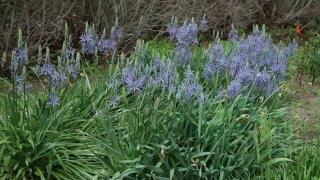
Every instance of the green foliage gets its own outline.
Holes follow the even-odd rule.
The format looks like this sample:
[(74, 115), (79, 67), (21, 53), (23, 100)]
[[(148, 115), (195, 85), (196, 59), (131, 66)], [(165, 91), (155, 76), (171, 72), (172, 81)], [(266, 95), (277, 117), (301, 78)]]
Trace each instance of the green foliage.
[[(93, 83), (88, 82), (88, 87), (92, 87), (95, 101), (91, 104), (95, 107), (96, 114), (93, 118), (99, 131), (94, 136), (100, 150), (101, 159), (107, 167), (103, 173), (109, 178), (118, 179), (149, 179), (180, 179), (219, 178), (224, 179), (262, 177), (269, 174), (281, 164), (292, 160), (288, 158), (293, 151), (292, 146), (293, 129), (285, 108), (281, 108), (281, 97), (273, 96), (265, 100), (250, 94), (233, 99), (221, 98), (210, 96), (208, 102), (197, 103), (193, 100), (179, 101), (167, 90), (150, 87), (137, 94), (127, 94), (124, 88), (113, 89), (106, 86), (113, 74), (122, 64), (110, 67), (103, 80), (107, 84), (101, 84), (101, 80)], [(197, 56), (197, 50), (193, 53), (195, 64), (194, 69), (198, 69), (204, 57)], [(122, 100), (117, 106), (111, 106), (109, 102), (116, 95), (120, 95)], [(151, 59), (149, 54), (144, 54), (144, 58), (135, 59), (143, 51), (133, 53), (133, 60), (138, 61)], [(214, 84), (206, 84), (206, 88), (213, 93), (219, 88)], [(153, 43), (144, 46), (141, 41), (138, 46), (146, 48), (154, 47)], [(162, 49), (160, 46), (149, 51), (154, 53), (157, 48)]]
[(300, 49), (294, 63), (297, 69), (298, 76), (300, 76), (300, 82), (301, 80), (301, 76), (303, 75), (307, 75), (311, 77), (312, 77), (312, 84), (320, 75), (320, 35), (318, 34), (311, 36), (309, 40), (309, 41), (306, 42), (304, 47)]
[(168, 40), (152, 40), (154, 41), (149, 41), (147, 44), (148, 48), (147, 49), (148, 53), (150, 56), (154, 53), (157, 53), (161, 56), (170, 57), (172, 54), (173, 49), (174, 51), (175, 46), (176, 45), (172, 42)]
[[(248, 97), (241, 97), (233, 102), (215, 101), (209, 104), (178, 104), (164, 92), (160, 92), (156, 97), (145, 93), (141, 98), (132, 97), (128, 100), (130, 104), (122, 103), (118, 109), (104, 110), (102, 116), (97, 119), (103, 135), (98, 138), (106, 152), (102, 154), (107, 155), (105, 164), (109, 165), (115, 178), (123, 177), (140, 179), (145, 178), (168, 178), (179, 179), (188, 178), (192, 179), (218, 177), (225, 179), (257, 176), (268, 172), (270, 168), (275, 168), (277, 163), (290, 160), (285, 158), (291, 151), (289, 145), (291, 141), (292, 133), (286, 121), (284, 109), (266, 109), (262, 107), (249, 106)], [(164, 145), (164, 155), (160, 153)]]
[[(320, 138), (318, 137), (309, 143), (301, 142), (295, 143), (294, 146), (296, 149), (294, 153), (292, 154), (290, 158), (294, 160), (283, 164), (280, 168), (275, 171), (273, 171), (270, 177), (270, 179), (276, 179), (272, 177), (278, 176), (279, 178), (286, 179), (303, 180), (308, 179), (312, 180), (319, 179), (320, 175), (320, 163), (319, 165), (320, 159)], [(317, 133), (319, 133), (320, 131), (320, 127), (318, 122), (317, 126), (318, 128)]]
[(319, 165), (320, 159), (320, 151), (319, 142), (315, 145), (304, 145), (297, 153), (295, 157), (292, 157), (296, 160), (295, 161), (288, 164), (288, 165), (284, 170), (284, 176), (288, 179), (295, 179), (299, 180), (310, 179), (318, 179), (320, 176), (320, 163)]
[[(318, 146), (296, 149), (293, 124), (286, 108), (283, 107), (283, 99), (280, 94), (273, 94), (265, 99), (251, 90), (246, 94), (240, 95), (233, 99), (217, 95), (219, 85), (223, 84), (219, 78), (214, 82), (207, 82), (198, 74), (203, 70), (204, 54), (205, 48), (193, 47), (192, 55), (194, 62), (192, 68), (196, 73), (196, 78), (203, 84), (208, 96), (201, 94), (200, 99), (189, 99), (179, 100), (168, 89), (149, 86), (136, 93), (127, 93), (124, 87), (112, 88), (109, 83), (129, 63), (135, 64), (142, 63), (149, 64), (153, 57), (170, 57), (175, 46), (170, 43), (153, 41), (148, 43), (139, 41), (135, 52), (127, 59), (123, 57), (117, 63), (109, 65), (107, 70), (102, 72), (98, 67), (88, 67), (83, 71), (81, 79), (58, 92), (62, 102), (55, 107), (49, 107), (42, 93), (3, 93), (0, 97), (0, 176), (4, 179), (159, 179), (257, 179), (307, 178), (320, 177), (318, 159), (314, 157), (319, 155)], [(223, 42), (226, 51), (232, 49), (232, 43)], [(179, 80), (186, 69), (177, 69)], [(117, 96), (121, 97), (118, 103), (111, 103)], [(91, 72), (93, 76), (88, 77), (86, 70)]]
[(95, 153), (97, 147), (92, 142), (87, 132), (93, 132), (93, 123), (88, 118), (91, 113), (88, 99), (80, 94), (77, 88), (69, 90), (73, 93), (61, 92), (64, 101), (58, 108), (54, 109), (49, 108), (43, 98), (27, 94), (12, 97), (5, 94), (1, 94), (1, 100), (5, 105), (4, 109), (1, 108), (0, 117), (0, 177), (7, 179), (92, 179), (97, 172), (103, 167)]

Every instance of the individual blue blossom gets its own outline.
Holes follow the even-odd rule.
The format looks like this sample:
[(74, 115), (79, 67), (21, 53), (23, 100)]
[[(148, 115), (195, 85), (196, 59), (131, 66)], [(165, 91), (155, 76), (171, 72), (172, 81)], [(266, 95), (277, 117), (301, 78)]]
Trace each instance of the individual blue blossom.
[(107, 53), (108, 43), (106, 39), (100, 39), (97, 43), (98, 48), (100, 52)]
[(294, 41), (287, 46), (289, 47), (284, 47), (283, 43), (281, 41), (279, 44), (279, 48), (278, 53), (279, 51), (279, 57), (280, 61), (282, 61), (286, 63), (288, 60), (289, 59), (297, 53), (298, 47), (297, 43)]
[(260, 70), (265, 68), (269, 68), (275, 61), (276, 60), (278, 59), (278, 53), (275, 48), (276, 47), (271, 47), (263, 53), (265, 54), (261, 56), (260, 56), (256, 59), (258, 59), (257, 65), (258, 65)]
[(24, 74), (20, 75), (16, 75), (13, 77), (14, 81), (14, 82), (17, 86), (17, 89), (15, 89), (19, 92), (23, 92), (28, 91), (32, 88), (32, 84), (30, 84), (27, 80), (27, 76)]
[(26, 79), (26, 75), (16, 75), (18, 76), (14, 76), (14, 82), (17, 83), (24, 83), (22, 82), (26, 81), (27, 77)]
[(189, 64), (191, 61), (192, 57), (191, 48), (187, 46), (180, 45), (179, 44), (176, 48), (175, 54), (177, 59), (178, 59), (178, 64), (183, 66)]
[(82, 51), (83, 53), (94, 54), (97, 41), (97, 37), (95, 33), (86, 33), (82, 34), (80, 38), (80, 43), (82, 48), (81, 52)]
[(255, 78), (255, 76), (254, 72), (252, 72), (247, 66), (241, 65), (243, 66), (239, 68), (237, 75), (237, 79), (242, 82), (243, 85), (249, 85), (253, 83)]
[(230, 64), (230, 62), (229, 58), (225, 53), (223, 49), (222, 44), (219, 42), (218, 42), (214, 44), (211, 49), (206, 52), (207, 56), (209, 60), (207, 61), (205, 65), (205, 69), (203, 75), (207, 80), (212, 80), (215, 76), (217, 74), (224, 75)]
[(65, 54), (65, 58), (69, 59), (73, 59), (75, 53), (75, 49), (71, 47), (68, 47), (66, 50)]
[(26, 49), (22, 48), (18, 49), (16, 49), (13, 53), (13, 60), (11, 66), (11, 72), (13, 76), (17, 76), (18, 75), (18, 71), (22, 69), (20, 68), (25, 65), (26, 65), (27, 61), (27, 53)]
[(65, 85), (67, 83), (68, 79), (68, 78), (64, 72), (60, 71), (55, 71), (51, 74), (50, 79), (50, 83), (49, 85), (53, 87), (53, 86), (56, 87), (61, 87)]
[(43, 65), (40, 69), (41, 74), (45, 75), (50, 76), (53, 74), (54, 70), (54, 65), (50, 63), (47, 63)]
[(186, 24), (184, 25), (179, 28), (176, 35), (177, 42), (179, 45), (186, 46), (194, 45), (198, 43), (198, 30), (197, 26), (194, 22), (190, 22), (192, 23)]
[(228, 98), (234, 98), (238, 96), (241, 92), (242, 88), (242, 86), (241, 82), (237, 79), (236, 79), (232, 81), (229, 85), (227, 89), (227, 92)]
[(98, 44), (98, 47), (99, 51), (100, 51), (106, 54), (107, 53), (111, 52), (116, 49), (116, 41), (112, 38), (108, 38), (110, 39), (103, 39), (99, 40), (97, 46)]
[(122, 74), (121, 81), (122, 83), (129, 84), (133, 82), (135, 77), (134, 72), (134, 70), (132, 66), (127, 66), (129, 67), (126, 67)]
[(177, 91), (177, 85), (175, 85), (179, 83), (169, 83), (168, 88), (170, 94), (176, 93)]
[(113, 89), (117, 89), (119, 87), (120, 83), (117, 77), (115, 76), (117, 75), (110, 75), (108, 79), (107, 86), (108, 88)]
[(135, 79), (133, 79), (135, 80), (127, 84), (127, 88), (128, 92), (139, 92), (144, 86), (146, 82), (146, 78), (147, 77), (143, 76)]
[(208, 28), (208, 21), (205, 19), (204, 19), (200, 22), (199, 29), (199, 30), (203, 32), (207, 30)]
[(229, 39), (234, 42), (238, 40), (239, 38), (238, 34), (237, 29), (236, 30), (232, 24), (232, 28), (228, 35)]
[(267, 72), (265, 71), (267, 70), (264, 70), (258, 73), (256, 83), (258, 88), (262, 88), (263, 87), (270, 82), (271, 78), (270, 74)]
[(177, 24), (170, 23), (167, 27), (167, 31), (169, 32), (169, 36), (171, 40), (174, 40), (175, 39), (177, 35), (178, 29), (176, 25)]
[(242, 69), (245, 64), (245, 62), (242, 56), (237, 54), (233, 55), (231, 58), (231, 62), (229, 72), (231, 77), (234, 78), (235, 78), (238, 73), (239, 73), (241, 67)]
[(222, 46), (221, 42), (216, 42), (211, 48), (208, 52), (208, 54), (209, 54), (213, 55), (217, 57), (223, 55), (224, 53), (223, 44)]
[[(176, 85), (176, 76), (174, 71), (175, 70), (170, 67), (166, 68), (165, 68), (160, 71), (157, 75), (155, 79), (155, 80), (157, 84), (163, 86), (161, 87), (169, 88)], [(172, 88), (171, 89), (172, 91)]]
[(65, 73), (66, 72), (59, 71), (59, 80), (60, 84), (58, 85), (63, 86), (68, 82), (68, 78)]
[(220, 86), (216, 92), (216, 97), (219, 98), (223, 98), (227, 97), (227, 91), (221, 87)]
[(180, 88), (182, 91), (183, 96), (188, 99), (192, 98), (193, 97), (197, 97), (201, 94), (198, 93), (201, 93), (202, 89), (201, 85), (198, 83), (190, 83), (186, 84), (182, 84), (186, 86), (181, 86)]
[(16, 49), (14, 52), (14, 62), (15, 60), (17, 64), (18, 62), (19, 66), (21, 66), (26, 65), (28, 56), (27, 51), (27, 49), (25, 48), (18, 48), (20, 49)]
[(119, 40), (122, 36), (122, 32), (120, 26), (116, 25), (115, 27), (114, 25), (114, 30), (112, 35), (112, 39), (117, 40)]
[(69, 75), (72, 75), (70, 76), (74, 79), (76, 79), (79, 74), (80, 69), (76, 64), (72, 64), (67, 66), (66, 71)]
[(59, 105), (61, 100), (60, 99), (56, 94), (52, 93), (48, 96), (48, 101), (47, 105), (50, 107), (54, 107)]
[(275, 74), (282, 75), (283, 77), (286, 71), (286, 62), (282, 61), (278, 61), (280, 62), (274, 62), (271, 66), (271, 68), (270, 66), (272, 72)]
[(157, 56), (154, 60), (152, 65), (154, 66), (151, 66), (155, 69), (161, 69), (159, 68), (163, 67), (164, 62), (162, 62), (162, 60), (158, 57)]
[(96, 36), (97, 37), (96, 40), (97, 40), (96, 43), (99, 51), (106, 54), (115, 49), (116, 49), (116, 45), (118, 40), (122, 37), (122, 32), (121, 27), (117, 25), (117, 22), (116, 25), (112, 27), (111, 34), (110, 32), (110, 37), (108, 38), (105, 37), (105, 31), (103, 34), (101, 38), (100, 39)]
[(175, 92), (177, 85), (178, 84), (176, 76), (175, 67), (174, 63), (169, 63), (169, 61), (167, 60), (161, 61), (160, 59), (156, 59), (154, 63), (154, 69), (153, 73), (154, 75), (153, 79), (149, 82), (151, 85), (152, 86), (160, 87), (164, 88), (168, 88), (170, 93), (171, 93)]
[(183, 98), (187, 99), (191, 99), (193, 97), (197, 97), (201, 95), (202, 91), (202, 87), (197, 80), (197, 79), (192, 70), (188, 69), (185, 73), (185, 76), (183, 80), (179, 86), (177, 90), (177, 98), (179, 99)]
[(220, 74), (225, 74), (225, 73), (230, 66), (230, 59), (227, 55), (223, 55), (219, 57), (217, 57), (216, 62), (217, 69)]
[(113, 108), (117, 106), (120, 102), (121, 100), (121, 96), (116, 96), (118, 95), (115, 96), (111, 99), (109, 103), (112, 108), (113, 106)]
[(122, 76), (120, 80), (121, 84), (125, 86), (128, 93), (135, 92), (135, 93), (141, 91), (142, 89), (146, 84), (148, 80), (146, 75), (144, 71), (143, 70), (143, 66), (140, 64), (139, 64), (135, 66), (130, 65), (125, 68), (122, 74)]
[(214, 62), (212, 61), (208, 61), (205, 65), (204, 71), (203, 73), (203, 77), (208, 81), (209, 81), (213, 80), (216, 74), (217, 68)]

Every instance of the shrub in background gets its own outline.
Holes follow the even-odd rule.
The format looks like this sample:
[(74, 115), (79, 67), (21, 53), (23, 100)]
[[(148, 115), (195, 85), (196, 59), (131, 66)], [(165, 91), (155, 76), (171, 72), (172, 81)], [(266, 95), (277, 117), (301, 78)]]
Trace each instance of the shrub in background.
[[(177, 0), (169, 1), (156, 0), (151, 2), (149, 0), (131, 1), (112, 1), (94, 0), (90, 1), (82, 0), (77, 1), (67, 0), (41, 0), (27, 1), (3, 0), (0, 6), (0, 20), (1, 24), (0, 29), (0, 54), (14, 48), (17, 37), (15, 31), (19, 26), (25, 32), (29, 32), (27, 41), (29, 45), (31, 60), (35, 60), (36, 52), (39, 45), (52, 47), (51, 52), (55, 52), (63, 41), (63, 25), (66, 21), (70, 26), (72, 37), (80, 37), (81, 35), (84, 22), (89, 21), (96, 24), (96, 28), (100, 30), (104, 27), (111, 29), (115, 18), (119, 17), (119, 22), (125, 31), (122, 46), (127, 50), (132, 48), (137, 38), (150, 39), (164, 35), (167, 23), (173, 15), (183, 18), (195, 17), (197, 21), (202, 19), (203, 14), (206, 14), (209, 28), (221, 31), (228, 32), (232, 22), (239, 27), (250, 29), (251, 24), (261, 24), (265, 23), (270, 27), (283, 29), (289, 26), (292, 30), (295, 22), (299, 20), (302, 25), (308, 24), (312, 20), (319, 21), (320, 14), (318, 10), (320, 6), (320, 2), (315, 0), (301, 0), (298, 2), (290, 0), (280, 1), (275, 0), (265, 1), (257, 1), (253, 4), (251, 0), (234, 0), (229, 2), (221, 1), (213, 1), (189, 2)], [(283, 34), (278, 35), (283, 37)]]

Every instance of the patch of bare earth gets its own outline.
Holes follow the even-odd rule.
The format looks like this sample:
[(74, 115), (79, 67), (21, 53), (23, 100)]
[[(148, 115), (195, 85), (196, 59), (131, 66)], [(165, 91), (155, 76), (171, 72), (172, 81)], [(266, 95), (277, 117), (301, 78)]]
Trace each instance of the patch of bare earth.
[(288, 91), (292, 97), (292, 101), (290, 109), (293, 116), (295, 120), (297, 130), (297, 134), (298, 138), (306, 142), (312, 141), (318, 137), (319, 125), (319, 117), (320, 105), (319, 100), (320, 94), (320, 82), (311, 83), (311, 79), (306, 77), (301, 77), (301, 83), (299, 83), (300, 79), (292, 79), (288, 86)]

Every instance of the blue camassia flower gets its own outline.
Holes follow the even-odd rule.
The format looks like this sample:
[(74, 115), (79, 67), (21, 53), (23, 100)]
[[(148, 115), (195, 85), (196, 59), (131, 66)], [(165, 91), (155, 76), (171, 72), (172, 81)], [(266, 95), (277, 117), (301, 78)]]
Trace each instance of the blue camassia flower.
[(48, 96), (48, 101), (47, 105), (50, 107), (54, 107), (59, 105), (61, 100), (60, 99), (56, 94), (52, 93)]
[(234, 80), (230, 83), (230, 84), (227, 89), (227, 92), (228, 98), (231, 98), (229, 99), (237, 97), (240, 93), (242, 89), (242, 85), (240, 80), (236, 79)]
[(195, 75), (194, 74), (191, 69), (189, 69), (185, 72), (185, 76), (183, 80), (179, 86), (177, 92), (177, 98), (179, 99), (183, 98), (187, 99), (191, 99), (193, 97), (200, 98), (197, 96), (200, 96), (202, 92), (202, 87), (200, 84), (197, 80)]
[(85, 33), (83, 34), (82, 34), (80, 38), (80, 42), (82, 49), (81, 51), (84, 53), (93, 54), (95, 53), (95, 49), (97, 41), (97, 35), (94, 33)]

